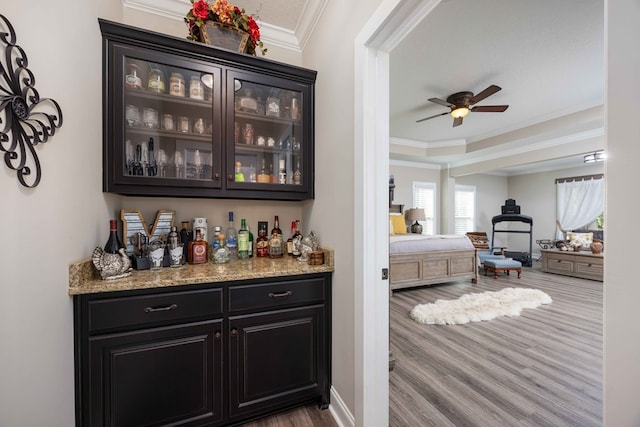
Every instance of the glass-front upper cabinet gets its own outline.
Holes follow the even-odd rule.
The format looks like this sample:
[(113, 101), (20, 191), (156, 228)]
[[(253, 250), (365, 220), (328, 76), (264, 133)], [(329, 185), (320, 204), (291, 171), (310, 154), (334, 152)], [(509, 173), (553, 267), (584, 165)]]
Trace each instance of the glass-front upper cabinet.
[(182, 38), (169, 36), (99, 19), (103, 40), (103, 191), (128, 195), (241, 199), (304, 200), (314, 198), (314, 109), (315, 71), (214, 47)]
[(144, 186), (142, 193), (153, 192), (152, 188), (170, 187), (193, 188), (222, 188), (221, 172), (222, 168), (220, 138), (222, 129), (220, 107), (221, 92), (220, 69), (204, 63), (187, 61), (141, 49), (131, 49), (127, 47), (117, 47), (114, 52), (115, 78), (112, 85), (114, 105), (110, 108), (113, 133), (113, 141), (110, 166), (112, 175), (111, 183), (116, 187), (127, 186), (129, 192), (135, 192), (135, 188)]
[(227, 187), (231, 189), (250, 188), (265, 192), (278, 191), (309, 193), (312, 182), (312, 169), (309, 161), (312, 148), (311, 117), (308, 113), (310, 98), (308, 86), (295, 84), (290, 81), (273, 78), (259, 78), (239, 72), (229, 72), (227, 79), (228, 107), (229, 122), (233, 125), (228, 130), (226, 135), (228, 149), (227, 154)]

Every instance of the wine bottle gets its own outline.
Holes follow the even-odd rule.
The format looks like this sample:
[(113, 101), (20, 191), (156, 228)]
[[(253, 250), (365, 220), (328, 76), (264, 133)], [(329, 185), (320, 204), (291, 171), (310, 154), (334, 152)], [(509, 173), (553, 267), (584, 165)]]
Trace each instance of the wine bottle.
[(189, 247), (189, 243), (193, 238), (193, 233), (189, 227), (190, 221), (181, 221), (182, 228), (180, 232), (180, 239), (183, 244), (183, 260), (187, 262), (188, 256)]
[(118, 253), (119, 249), (124, 248), (124, 246), (117, 233), (117, 220), (113, 219), (110, 222), (110, 232), (108, 240), (104, 247), (104, 252), (113, 254)]
[(249, 235), (249, 256), (250, 258), (253, 257), (254, 247), (254, 236), (249, 225), (247, 228)]
[(238, 254), (238, 247), (237, 232), (234, 226), (234, 218), (233, 213), (231, 210), (229, 213), (229, 226), (226, 232), (226, 247), (229, 253), (230, 259), (236, 259)]
[(296, 221), (292, 221), (291, 224), (291, 232), (290, 236), (287, 240), (287, 255), (292, 256), (293, 254), (293, 239), (296, 234)]
[(249, 233), (246, 225), (246, 221), (243, 217), (241, 220), (241, 226), (237, 234), (238, 244), (238, 259), (248, 259), (249, 255)]
[(300, 243), (303, 237), (301, 231), (300, 221), (296, 219), (296, 228), (292, 241), (292, 256), (295, 257), (299, 257), (301, 256), (300, 247)]

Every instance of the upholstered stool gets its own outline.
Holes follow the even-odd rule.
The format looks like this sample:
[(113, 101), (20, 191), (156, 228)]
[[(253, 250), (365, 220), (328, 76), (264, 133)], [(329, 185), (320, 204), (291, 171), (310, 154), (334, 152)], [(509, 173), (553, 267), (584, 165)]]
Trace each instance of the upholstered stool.
[(483, 265), (485, 274), (486, 276), (488, 271), (493, 271), (494, 278), (496, 278), (497, 280), (498, 272), (503, 271), (508, 275), (510, 270), (516, 270), (518, 274), (518, 278), (521, 278), (522, 264), (520, 261), (515, 260), (511, 258), (503, 258), (505, 259), (500, 259), (484, 260)]

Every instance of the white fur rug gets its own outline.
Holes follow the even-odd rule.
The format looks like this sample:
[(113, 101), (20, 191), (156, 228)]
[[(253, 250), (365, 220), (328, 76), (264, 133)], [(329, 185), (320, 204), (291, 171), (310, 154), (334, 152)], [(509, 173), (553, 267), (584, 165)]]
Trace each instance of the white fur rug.
[(523, 308), (535, 308), (542, 304), (550, 304), (552, 301), (548, 294), (536, 289), (516, 288), (506, 288), (496, 292), (489, 291), (478, 293), (466, 294), (455, 300), (444, 300), (438, 299), (434, 303), (420, 304), (414, 307), (410, 313), (410, 317), (415, 321), (426, 324), (449, 325), (490, 320), (500, 316), (519, 316)]

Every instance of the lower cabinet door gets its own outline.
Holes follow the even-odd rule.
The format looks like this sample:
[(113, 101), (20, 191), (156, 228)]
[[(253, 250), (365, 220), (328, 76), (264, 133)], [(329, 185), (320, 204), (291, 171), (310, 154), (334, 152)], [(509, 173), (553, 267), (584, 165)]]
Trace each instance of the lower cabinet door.
[(222, 377), (222, 319), (131, 332), (90, 337), (90, 377), (89, 381), (90, 397), (90, 426), (158, 426), (162, 425), (183, 426), (214, 425), (222, 419), (223, 382)]
[(326, 339), (324, 328), (324, 305), (277, 311), (260, 314), (231, 317), (229, 323), (229, 357), (230, 375), (229, 379), (230, 413), (231, 417), (236, 418), (264, 413), (289, 405), (322, 396), (323, 389), (327, 383)]

